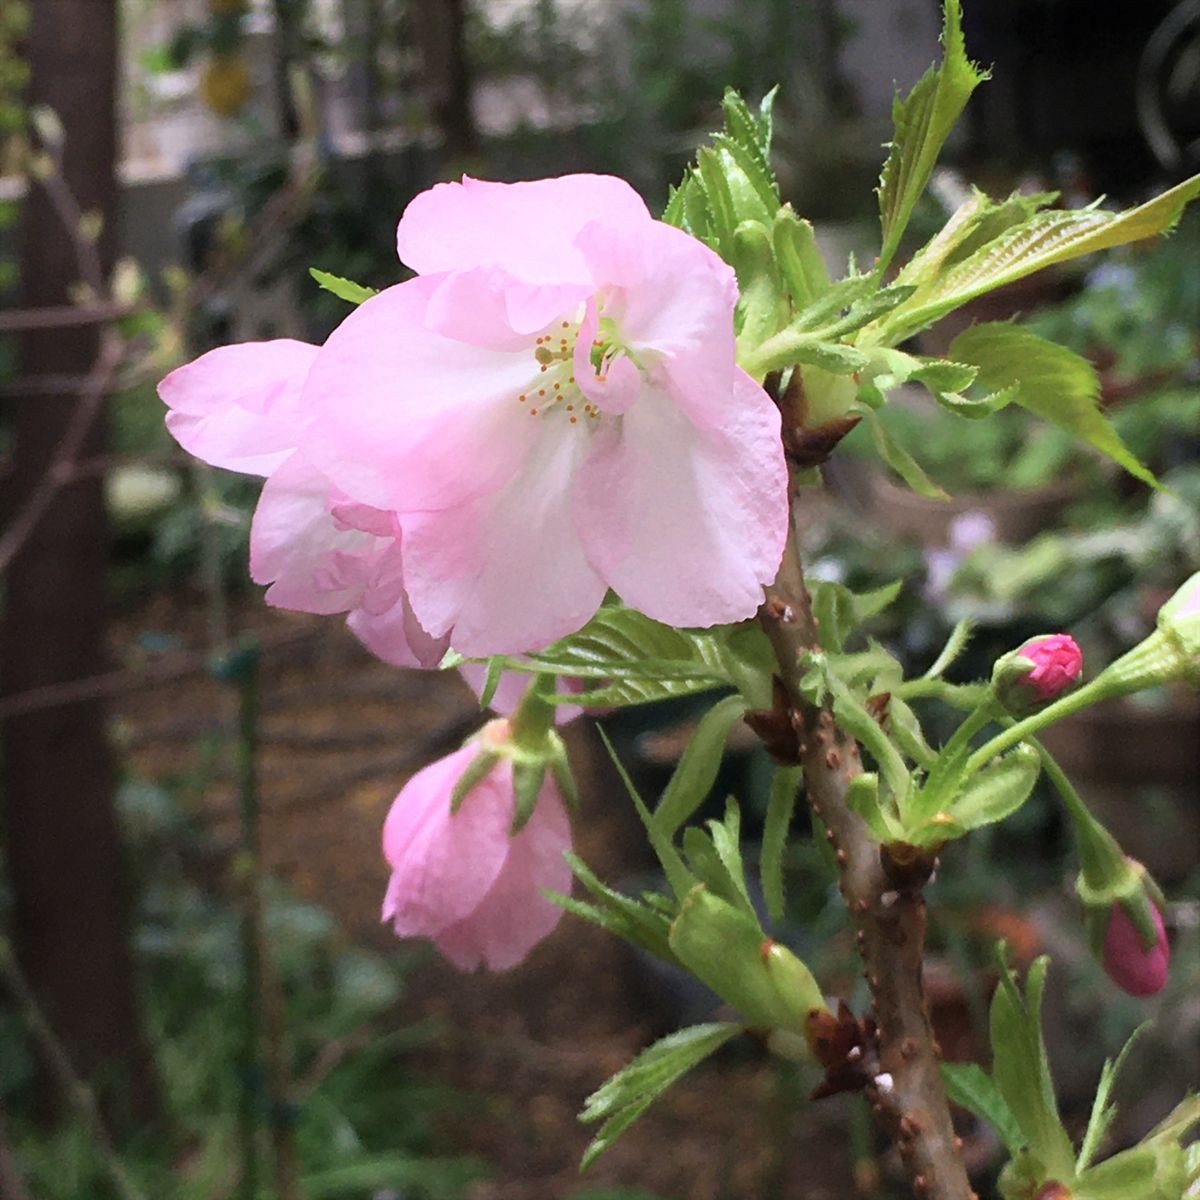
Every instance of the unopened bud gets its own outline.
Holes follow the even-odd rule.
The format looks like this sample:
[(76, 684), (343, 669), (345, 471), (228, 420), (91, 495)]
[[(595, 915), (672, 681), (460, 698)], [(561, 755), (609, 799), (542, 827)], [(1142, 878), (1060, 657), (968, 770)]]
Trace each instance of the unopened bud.
[(1080, 648), (1071, 636), (1066, 634), (1046, 634), (1029, 639), (1021, 646), (998, 660), (993, 671), (993, 685), (1000, 704), (1014, 717), (1024, 717), (1041, 709), (1077, 687), (1081, 680), (1083, 662)]
[(1151, 921), (1152, 940), (1147, 940), (1127, 909), (1127, 902), (1117, 901), (1112, 904), (1103, 945), (1103, 965), (1108, 975), (1122, 990), (1135, 997), (1147, 997), (1160, 992), (1167, 982), (1170, 953), (1162, 915), (1158, 905), (1146, 898), (1145, 902)]

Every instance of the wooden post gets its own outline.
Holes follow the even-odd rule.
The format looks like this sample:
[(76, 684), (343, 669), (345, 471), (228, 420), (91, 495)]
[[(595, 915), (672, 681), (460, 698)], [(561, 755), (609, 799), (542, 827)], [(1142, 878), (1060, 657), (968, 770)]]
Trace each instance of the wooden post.
[[(105, 1108), (119, 1124), (129, 1125), (154, 1111), (154, 1079), (138, 1020), (127, 926), (127, 890), (114, 802), (115, 768), (106, 733), (104, 703), (91, 698), (14, 716), (3, 723), (0, 780), (13, 899), (13, 938), (23, 971), (72, 1064), (81, 1076), (100, 1085)], [(28, 45), (32, 74), (28, 101), (52, 109), (67, 132), (54, 187), (104, 222), (95, 245), (67, 226), (45, 183), (34, 179), (24, 205), (20, 281), (24, 305), (40, 308), (71, 303), (73, 286), (85, 278), (98, 290), (111, 263), (114, 219), (116, 0), (36, 0)], [(68, 483), (55, 492), (5, 572), (0, 630), (0, 692), (7, 696), (100, 674), (106, 667), (108, 535), (101, 476)], [(4, 502), (7, 525), (12, 526), (42, 483), (84, 396), (32, 394), (9, 402), (16, 447)], [(28, 330), (20, 340), (21, 378), (86, 377), (100, 358), (101, 333), (94, 325)], [(102, 413), (80, 445), (80, 459), (105, 452)]]

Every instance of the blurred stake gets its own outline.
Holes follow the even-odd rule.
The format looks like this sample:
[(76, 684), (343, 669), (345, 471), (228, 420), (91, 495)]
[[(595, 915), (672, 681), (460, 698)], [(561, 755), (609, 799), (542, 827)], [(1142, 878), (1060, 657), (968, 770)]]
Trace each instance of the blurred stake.
[(237, 1200), (259, 1200), (260, 1158), (259, 1133), (265, 1117), (269, 1127), (272, 1152), (274, 1194), (278, 1200), (302, 1200), (294, 1145), (284, 1005), (267, 949), (260, 843), (261, 810), (258, 786), (259, 720), (258, 680), (261, 652), (256, 638), (248, 637), (214, 664), (214, 674), (236, 690), (238, 701), (236, 754), (239, 791), (240, 846), (234, 867), (242, 898), (241, 952), (243, 976), (242, 1083), (238, 1119), (241, 1171)]

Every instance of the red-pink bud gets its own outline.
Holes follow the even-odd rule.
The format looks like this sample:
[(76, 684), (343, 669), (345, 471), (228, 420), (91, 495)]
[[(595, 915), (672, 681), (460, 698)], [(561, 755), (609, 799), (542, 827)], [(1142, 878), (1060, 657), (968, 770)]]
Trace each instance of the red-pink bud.
[(1149, 904), (1157, 939), (1148, 951), (1145, 947), (1141, 935), (1120, 901), (1113, 903), (1103, 946), (1103, 964), (1107, 973), (1116, 985), (1133, 996), (1146, 997), (1156, 994), (1165, 986), (1168, 974), (1170, 952), (1161, 912), (1156, 904)]
[(1017, 652), (1019, 657), (1030, 659), (1035, 665), (1025, 678), (1025, 682), (1035, 690), (1041, 699), (1049, 701), (1056, 698), (1075, 684), (1082, 672), (1082, 652), (1074, 640), (1069, 634), (1051, 634), (1033, 638), (1022, 645)]
[(997, 697), (1011, 715), (1024, 716), (1036, 711), (1074, 688), (1080, 681), (1083, 663), (1081, 649), (1069, 634), (1046, 634), (1029, 639), (1017, 649), (1003, 656), (995, 665), (993, 677)]

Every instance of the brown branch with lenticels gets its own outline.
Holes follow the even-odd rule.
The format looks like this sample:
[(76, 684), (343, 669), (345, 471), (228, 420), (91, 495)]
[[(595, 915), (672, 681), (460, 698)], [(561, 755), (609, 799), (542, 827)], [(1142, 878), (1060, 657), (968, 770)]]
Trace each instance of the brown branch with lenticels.
[[(852, 1063), (825, 1062), (835, 1089), (855, 1078), (881, 1123), (896, 1140), (918, 1200), (975, 1200), (955, 1136), (922, 982), (926, 905), (922, 892), (932, 870), (933, 860), (916, 856), (902, 863), (885, 851), (847, 801), (848, 784), (862, 769), (858, 746), (825, 709), (818, 709), (805, 699), (801, 686), (804, 656), (819, 647), (819, 635), (795, 538), (795, 486), (791, 489), (793, 519), (778, 576), (767, 592), (758, 617), (775, 650), (780, 680), (790, 706), (809, 805), (835, 851), (840, 887), (856, 929), (856, 941), (874, 1003), (873, 1019), (861, 1022), (861, 1032), (841, 1041), (832, 1029), (831, 1045), (845, 1045)], [(789, 444), (789, 404), (784, 399), (784, 444)]]

